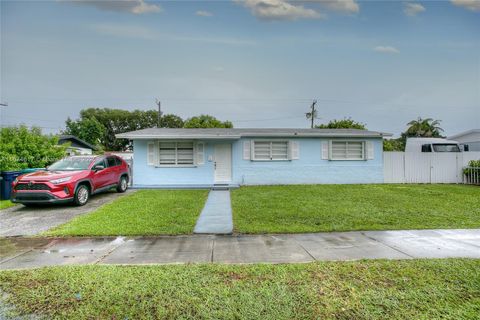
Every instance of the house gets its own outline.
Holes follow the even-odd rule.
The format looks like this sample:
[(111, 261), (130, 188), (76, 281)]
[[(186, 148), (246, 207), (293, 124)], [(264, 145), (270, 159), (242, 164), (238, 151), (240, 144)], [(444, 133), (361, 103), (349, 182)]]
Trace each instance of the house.
[(480, 129), (471, 129), (473, 130), (465, 131), (465, 132), (454, 135), (448, 137), (448, 139), (454, 140), (460, 143), (463, 147), (464, 151), (480, 151)]
[(210, 187), (217, 184), (233, 186), (246, 185), (299, 184), (383, 183), (383, 137), (391, 135), (372, 131), (348, 129), (183, 129), (151, 128), (116, 135), (117, 138), (129, 139), (133, 141), (134, 158), (133, 167), (133, 186), (138, 188), (159, 187)]
[(96, 149), (96, 147), (75, 136), (71, 135), (60, 135), (59, 138), (58, 144), (61, 145), (69, 142), (71, 144), (70, 145), (67, 149), (67, 154), (70, 155), (91, 155)]

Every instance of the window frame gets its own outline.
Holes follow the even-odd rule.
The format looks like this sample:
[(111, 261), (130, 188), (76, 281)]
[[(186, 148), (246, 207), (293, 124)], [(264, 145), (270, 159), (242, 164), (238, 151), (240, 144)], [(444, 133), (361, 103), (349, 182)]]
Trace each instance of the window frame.
[[(368, 160), (367, 153), (367, 145), (366, 147), (367, 141), (365, 140), (358, 140), (338, 139), (332, 139), (334, 140), (329, 140), (329, 160), (332, 161), (364, 161)], [(333, 143), (336, 142), (343, 142), (347, 144), (347, 148), (346, 151), (348, 155), (348, 143), (361, 143), (362, 147), (362, 158), (334, 158), (333, 155)]]
[[(282, 140), (262, 139), (254, 139), (250, 141), (251, 145), (251, 161), (269, 162), (286, 161), (291, 161), (291, 142), (292, 141), (280, 139)], [(269, 151), (270, 155), (270, 159), (259, 159), (256, 157), (255, 150), (255, 143), (257, 142), (269, 142), (270, 144)], [(273, 149), (272, 147), (272, 143), (274, 142), (279, 142), (286, 143), (287, 145), (286, 159), (273, 159), (272, 154)]]
[[(186, 168), (197, 167), (196, 162), (197, 161), (196, 156), (196, 145), (195, 141), (191, 140), (158, 140), (157, 146), (156, 147), (157, 157), (155, 167), (167, 168), (170, 167), (175, 168), (179, 168), (183, 167)], [(160, 162), (160, 158), (161, 154), (160, 149), (162, 143), (174, 143), (175, 145), (175, 164), (161, 164)], [(178, 164), (178, 143), (191, 143), (192, 145), (192, 164)]]

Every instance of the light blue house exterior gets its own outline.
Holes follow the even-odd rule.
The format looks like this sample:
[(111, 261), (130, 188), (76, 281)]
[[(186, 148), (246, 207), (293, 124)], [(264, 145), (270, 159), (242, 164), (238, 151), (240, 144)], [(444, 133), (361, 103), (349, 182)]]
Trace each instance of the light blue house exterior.
[(139, 188), (159, 188), (182, 187), (191, 188), (211, 187), (215, 185), (227, 185), (231, 186), (248, 185), (301, 184), (343, 184), (366, 183), (383, 183), (383, 137), (388, 134), (373, 131), (342, 129), (159, 129), (154, 128), (136, 131), (117, 135), (117, 137), (132, 140), (134, 153), (133, 170), (133, 186)]

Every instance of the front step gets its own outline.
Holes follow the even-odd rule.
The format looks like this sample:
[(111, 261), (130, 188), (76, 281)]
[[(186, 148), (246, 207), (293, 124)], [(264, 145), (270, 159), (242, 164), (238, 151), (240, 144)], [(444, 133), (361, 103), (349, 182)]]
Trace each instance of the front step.
[(214, 184), (212, 188), (210, 189), (213, 190), (229, 190), (230, 188), (229, 184)]

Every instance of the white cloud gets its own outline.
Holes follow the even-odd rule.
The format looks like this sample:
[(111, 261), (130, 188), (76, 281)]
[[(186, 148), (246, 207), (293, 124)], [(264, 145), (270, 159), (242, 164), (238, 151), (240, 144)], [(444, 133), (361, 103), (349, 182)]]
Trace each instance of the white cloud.
[(374, 48), (373, 49), (373, 50), (380, 53), (395, 54), (399, 53), (400, 51), (394, 47), (390, 46), (378, 46)]
[(195, 14), (199, 16), (208, 17), (214, 16), (212, 15), (214, 14), (208, 11), (202, 10), (197, 10)]
[(413, 16), (417, 15), (417, 14), (425, 11), (426, 10), (425, 7), (418, 3), (405, 3), (404, 6), (404, 13), (408, 16)]
[(89, 5), (101, 10), (110, 11), (129, 13), (136, 14), (141, 15), (139, 14), (155, 13), (163, 11), (160, 5), (156, 4), (150, 4), (142, 0), (114, 0), (110, 1), (106, 0), (77, 0), (69, 3), (84, 5)]
[(480, 0), (451, 0), (451, 1), (454, 5), (463, 7), (472, 11), (480, 11)]
[(355, 13), (359, 12), (360, 9), (358, 3), (354, 0), (315, 0), (319, 2), (320, 2), (326, 6), (328, 8), (332, 10), (349, 13)]
[(322, 18), (321, 14), (315, 10), (303, 7), (302, 5), (295, 5), (291, 4), (285, 0), (244, 0), (246, 1), (236, 0), (237, 2), (242, 4), (246, 7), (249, 8), (252, 14), (259, 19), (266, 20), (288, 20), (307, 19)]

